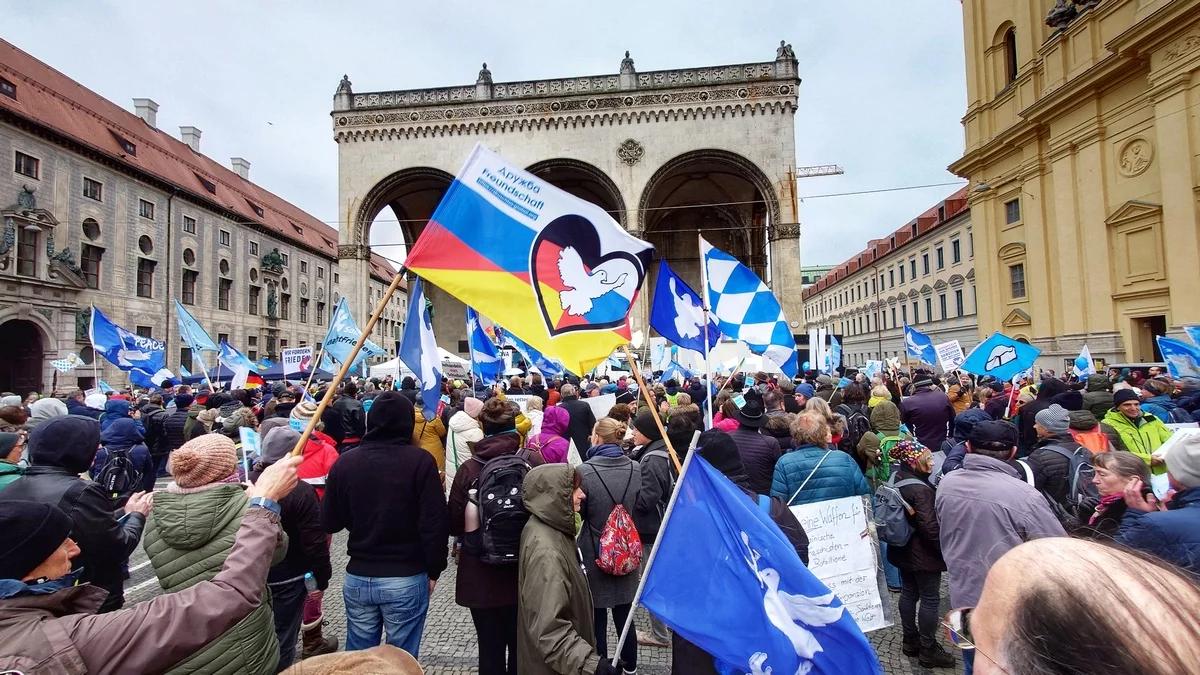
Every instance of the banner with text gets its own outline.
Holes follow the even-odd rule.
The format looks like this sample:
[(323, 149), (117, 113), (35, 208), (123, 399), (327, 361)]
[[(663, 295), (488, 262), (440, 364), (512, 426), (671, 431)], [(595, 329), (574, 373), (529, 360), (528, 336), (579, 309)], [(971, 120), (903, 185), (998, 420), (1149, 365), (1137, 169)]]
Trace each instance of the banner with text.
[(289, 348), (281, 351), (281, 363), (285, 378), (290, 374), (300, 374), (301, 372), (309, 369), (313, 356), (312, 347)]
[(934, 346), (940, 365), (944, 372), (948, 373), (958, 369), (966, 358), (958, 340), (951, 340)]

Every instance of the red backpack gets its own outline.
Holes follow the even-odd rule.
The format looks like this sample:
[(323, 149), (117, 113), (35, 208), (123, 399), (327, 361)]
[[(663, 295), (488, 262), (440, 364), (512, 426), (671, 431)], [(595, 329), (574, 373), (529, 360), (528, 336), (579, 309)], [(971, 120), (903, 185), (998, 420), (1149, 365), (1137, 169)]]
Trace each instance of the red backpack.
[(621, 500), (615, 500), (597, 470), (595, 474), (614, 506), (607, 518), (601, 533), (597, 550), (596, 566), (600, 571), (613, 576), (625, 576), (638, 570), (642, 558), (643, 548), (634, 521), (622, 503), (633, 480), (633, 466), (631, 462), (630, 467), (630, 479)]

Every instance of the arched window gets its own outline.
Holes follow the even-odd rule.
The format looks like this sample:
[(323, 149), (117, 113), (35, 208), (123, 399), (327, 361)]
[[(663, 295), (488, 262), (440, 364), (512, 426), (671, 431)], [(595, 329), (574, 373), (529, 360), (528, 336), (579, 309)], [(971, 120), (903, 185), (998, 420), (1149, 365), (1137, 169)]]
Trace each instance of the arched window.
[(1017, 50), (1015, 28), (1010, 28), (1005, 32), (1003, 41), (1004, 47), (1004, 62), (1006, 70), (1006, 78), (1005, 82), (1006, 86), (1016, 80), (1018, 75), (1018, 65)]

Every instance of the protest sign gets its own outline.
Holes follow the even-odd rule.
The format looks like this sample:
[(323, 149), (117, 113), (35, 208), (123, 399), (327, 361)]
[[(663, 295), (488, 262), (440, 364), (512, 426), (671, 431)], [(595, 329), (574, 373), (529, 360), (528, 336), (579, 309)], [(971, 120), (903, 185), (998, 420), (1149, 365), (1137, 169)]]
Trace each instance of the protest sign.
[(616, 403), (616, 398), (615, 394), (606, 394), (598, 396), (582, 399), (590, 406), (596, 419), (608, 416), (609, 412)]
[(965, 359), (964, 353), (958, 340), (951, 340), (934, 346), (942, 370), (947, 373), (958, 369)]
[(885, 613), (877, 579), (875, 546), (868, 529), (868, 517), (863, 499), (859, 497), (837, 499), (789, 507), (801, 524), (809, 539), (809, 568), (843, 603), (863, 631), (867, 632), (891, 625)]
[(535, 396), (530, 395), (506, 395), (505, 398), (510, 401), (517, 404), (521, 411), (523, 413), (527, 411), (527, 404), (529, 400)]
[(290, 374), (299, 374), (311, 364), (313, 354), (311, 346), (305, 347), (285, 349), (281, 351), (281, 364), (284, 377), (286, 377)]
[(257, 430), (247, 427), (239, 427), (239, 433), (241, 444), (240, 450), (245, 480), (249, 480), (250, 467), (252, 455), (256, 460), (261, 457), (261, 437)]

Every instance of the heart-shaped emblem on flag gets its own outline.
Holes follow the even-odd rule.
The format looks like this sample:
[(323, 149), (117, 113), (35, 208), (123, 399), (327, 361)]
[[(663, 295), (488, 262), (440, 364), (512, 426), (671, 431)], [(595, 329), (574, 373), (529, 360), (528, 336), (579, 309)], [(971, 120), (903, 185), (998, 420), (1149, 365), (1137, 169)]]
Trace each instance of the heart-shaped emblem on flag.
[(583, 216), (571, 214), (557, 218), (541, 230), (532, 244), (530, 266), (534, 292), (549, 332), (553, 336), (575, 331), (608, 330), (624, 324), (645, 275), (644, 265), (638, 257), (626, 250), (604, 251), (600, 235), (592, 222)]

